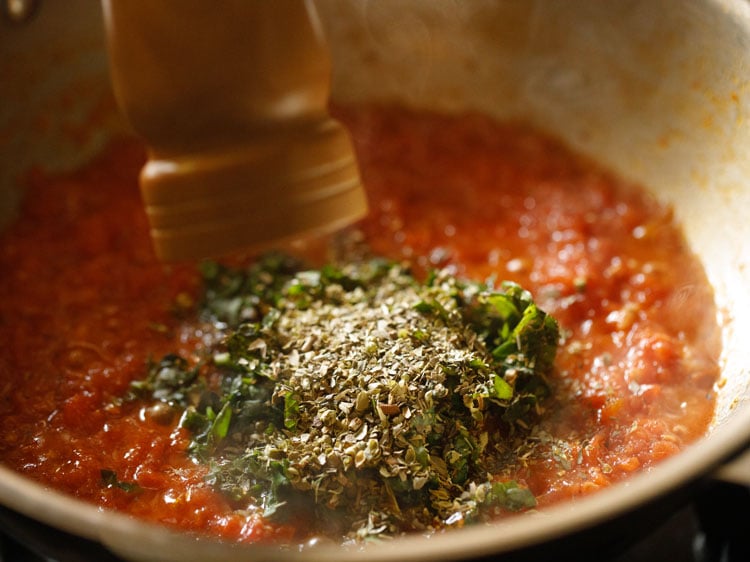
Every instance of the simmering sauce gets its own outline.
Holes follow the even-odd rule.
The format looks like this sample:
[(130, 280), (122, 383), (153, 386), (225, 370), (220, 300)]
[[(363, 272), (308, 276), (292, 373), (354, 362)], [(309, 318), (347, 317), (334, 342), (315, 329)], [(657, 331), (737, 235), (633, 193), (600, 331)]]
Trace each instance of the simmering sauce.
[[(712, 293), (698, 261), (693, 257), (669, 210), (639, 187), (616, 177), (549, 138), (520, 124), (499, 124), (477, 114), (453, 117), (386, 108), (343, 108), (338, 115), (352, 130), (372, 211), (358, 226), (374, 254), (411, 262), (418, 271), (447, 266), (465, 278), (515, 281), (531, 292), (539, 306), (558, 320), (563, 335), (551, 382), (553, 390), (542, 418), (512, 445), (516, 455), (496, 477), (518, 481), (534, 493), (539, 508), (594, 492), (673, 455), (705, 433), (714, 409), (713, 388), (718, 378), (718, 337)], [(205, 340), (194, 308), (201, 297), (201, 277), (195, 264), (162, 265), (153, 257), (136, 174), (145, 159), (141, 147), (131, 140), (116, 141), (86, 168), (64, 176), (31, 173), (22, 215), (4, 234), (0, 247), (0, 461), (28, 477), (92, 503), (178, 528), (243, 541), (300, 541), (320, 531), (301, 519), (272, 523), (233, 504), (205, 482), (207, 468), (187, 457), (188, 432), (158, 409), (121, 401), (131, 382), (145, 376), (147, 362), (173, 352), (195, 359)]]

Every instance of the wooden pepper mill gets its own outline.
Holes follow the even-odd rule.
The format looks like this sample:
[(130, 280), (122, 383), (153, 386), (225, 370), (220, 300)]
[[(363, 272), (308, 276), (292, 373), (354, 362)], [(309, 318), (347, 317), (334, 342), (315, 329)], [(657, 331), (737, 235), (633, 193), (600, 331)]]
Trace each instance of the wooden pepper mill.
[(242, 248), (258, 249), (309, 233), (331, 231), (364, 216), (368, 207), (348, 132), (327, 113), (331, 67), (322, 31), (312, 2), (303, 0), (226, 0), (220, 3), (199, 0), (103, 0), (113, 86), (118, 103), (135, 131), (145, 139), (149, 158), (140, 175), (141, 187), (157, 255), (167, 261), (217, 256)]

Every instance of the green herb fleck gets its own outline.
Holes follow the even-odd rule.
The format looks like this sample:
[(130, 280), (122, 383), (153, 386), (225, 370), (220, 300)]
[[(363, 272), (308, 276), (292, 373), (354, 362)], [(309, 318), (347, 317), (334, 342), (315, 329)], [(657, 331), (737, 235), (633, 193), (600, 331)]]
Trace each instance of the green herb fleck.
[(117, 488), (129, 493), (135, 493), (140, 491), (141, 489), (139, 485), (135, 483), (120, 481), (114, 471), (110, 469), (101, 469), (100, 472), (102, 485), (108, 488)]

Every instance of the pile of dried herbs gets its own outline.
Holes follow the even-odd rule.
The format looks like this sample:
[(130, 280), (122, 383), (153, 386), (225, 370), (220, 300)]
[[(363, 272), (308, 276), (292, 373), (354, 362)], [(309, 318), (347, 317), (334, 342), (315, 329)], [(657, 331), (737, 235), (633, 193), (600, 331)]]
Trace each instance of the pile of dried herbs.
[[(181, 424), (192, 432), (191, 454), (210, 465), (210, 482), (241, 505), (254, 505), (270, 518), (281, 518), (306, 495), (317, 512), (339, 513), (352, 526), (341, 531), (351, 539), (393, 535), (408, 530), (427, 530), (478, 518), (487, 508), (522, 509), (536, 505), (529, 490), (512, 481), (494, 481), (488, 473), (496, 468), (510, 436), (529, 427), (550, 390), (545, 377), (551, 371), (559, 336), (557, 322), (536, 307), (529, 293), (511, 283), (497, 289), (457, 279), (446, 271), (436, 271), (422, 284), (397, 264), (377, 260), (307, 271), (287, 256), (270, 256), (246, 270), (232, 270), (213, 263), (204, 266), (206, 289), (203, 313), (221, 335), (201, 366), (191, 366), (173, 354), (150, 366), (148, 377), (132, 386), (136, 396), (168, 403), (183, 410)], [(219, 385), (207, 385), (206, 380), (220, 380)]]

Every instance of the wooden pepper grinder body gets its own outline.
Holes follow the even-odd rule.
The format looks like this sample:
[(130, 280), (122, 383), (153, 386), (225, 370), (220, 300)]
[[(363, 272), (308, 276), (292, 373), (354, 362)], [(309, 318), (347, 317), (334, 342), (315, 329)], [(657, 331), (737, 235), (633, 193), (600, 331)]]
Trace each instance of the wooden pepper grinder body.
[(201, 0), (103, 0), (113, 86), (119, 104), (134, 130), (146, 140), (149, 158), (141, 173), (141, 189), (157, 254), (166, 261), (216, 256), (242, 248), (259, 248), (308, 233), (334, 230), (365, 215), (367, 208), (351, 143), (346, 130), (327, 113), (331, 64), (312, 2), (301, 0), (226, 0), (218, 4)]

